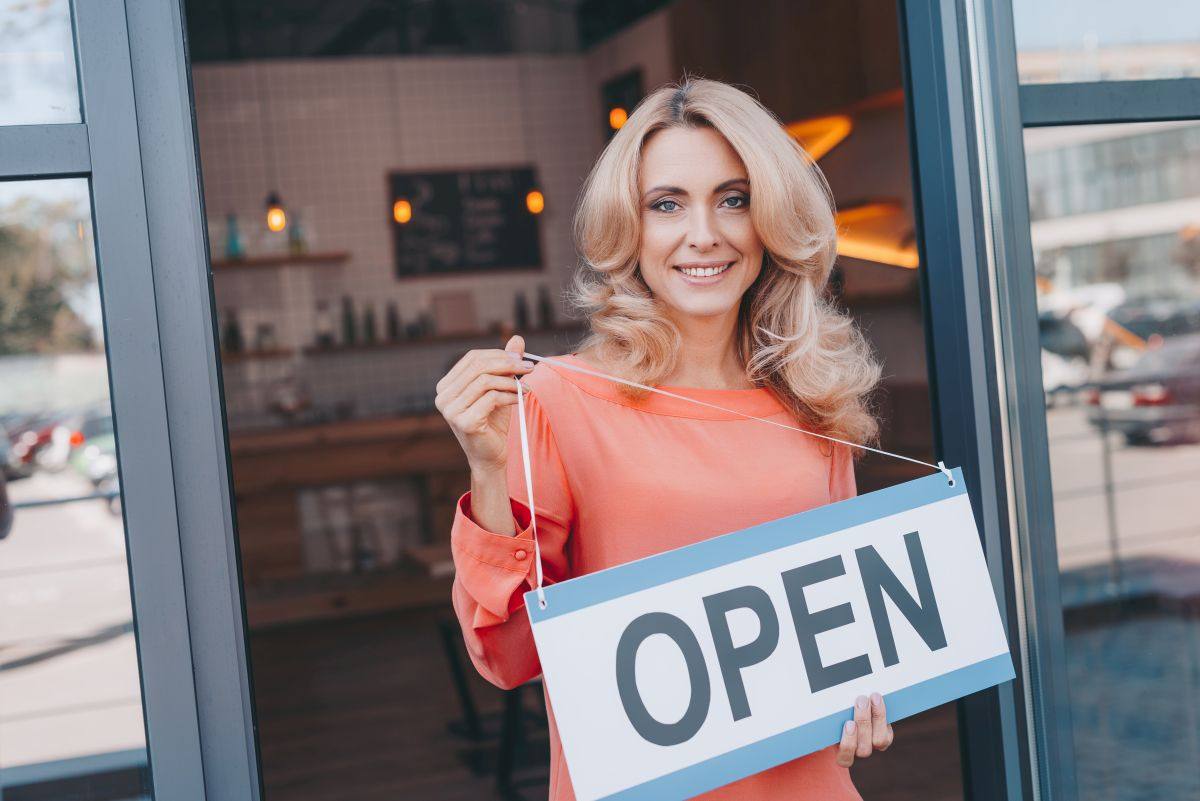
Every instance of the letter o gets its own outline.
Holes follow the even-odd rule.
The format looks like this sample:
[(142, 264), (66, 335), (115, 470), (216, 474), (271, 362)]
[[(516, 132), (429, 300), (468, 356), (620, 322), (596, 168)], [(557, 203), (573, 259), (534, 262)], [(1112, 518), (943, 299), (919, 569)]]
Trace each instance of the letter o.
[[(677, 745), (687, 741), (697, 733), (706, 719), (711, 699), (711, 688), (706, 664), (698, 641), (690, 627), (681, 618), (665, 613), (653, 612), (642, 615), (631, 622), (621, 636), (616, 653), (616, 676), (619, 695), (626, 714), (638, 734), (651, 743), (666, 746)], [(688, 672), (691, 689), (689, 704), (683, 716), (676, 723), (664, 723), (655, 719), (647, 710), (637, 686), (635, 669), (638, 650), (645, 640), (654, 634), (664, 634), (673, 640), (683, 655)]]

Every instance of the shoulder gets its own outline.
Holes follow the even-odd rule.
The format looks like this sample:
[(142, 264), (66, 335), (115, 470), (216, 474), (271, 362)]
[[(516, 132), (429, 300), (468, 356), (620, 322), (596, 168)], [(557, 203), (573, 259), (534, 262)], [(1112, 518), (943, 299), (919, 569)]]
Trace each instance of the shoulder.
[[(532, 370), (521, 379), (524, 386), (536, 394), (547, 397), (562, 391), (565, 382), (562, 376), (547, 362), (537, 362)], [(563, 359), (563, 356), (550, 356), (554, 359)]]

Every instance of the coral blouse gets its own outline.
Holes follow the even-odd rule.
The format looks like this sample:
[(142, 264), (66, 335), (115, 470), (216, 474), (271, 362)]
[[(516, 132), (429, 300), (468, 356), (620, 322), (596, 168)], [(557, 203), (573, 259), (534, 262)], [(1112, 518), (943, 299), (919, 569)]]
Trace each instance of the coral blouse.
[[(546, 583), (581, 575), (854, 496), (857, 491), (848, 447), (656, 393), (635, 403), (622, 397), (616, 383), (542, 362), (521, 379), (528, 390), (526, 409), (539, 538)], [(472, 521), (469, 491), (459, 499), (450, 535), (456, 574), (451, 596), (471, 659), (482, 676), (501, 688), (516, 687), (542, 673), (521, 595), (535, 586), (532, 533), (520, 453), (519, 427), (515, 418), (509, 427), (508, 485), (517, 536), (489, 532)], [(817, 801), (862, 801), (845, 768), (836, 764), (836, 745), (698, 796), (709, 801)], [(737, 390), (685, 388), (663, 385), (663, 389), (735, 410), (796, 425), (795, 419), (767, 388)], [(551, 755), (549, 801), (574, 801), (575, 797), (547, 696)], [(572, 354), (555, 358), (587, 367), (588, 363)]]

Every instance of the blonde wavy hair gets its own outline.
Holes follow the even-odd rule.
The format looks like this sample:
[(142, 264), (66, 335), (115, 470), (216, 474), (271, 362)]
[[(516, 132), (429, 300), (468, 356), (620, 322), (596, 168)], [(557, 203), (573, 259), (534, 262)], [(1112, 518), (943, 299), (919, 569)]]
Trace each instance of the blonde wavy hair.
[[(569, 298), (590, 320), (590, 332), (578, 348), (596, 350), (608, 368), (637, 383), (659, 385), (675, 367), (682, 336), (640, 274), (641, 214), (638, 181), (642, 150), (649, 137), (664, 129), (709, 127), (721, 134), (738, 154), (747, 170), (751, 193), (750, 217), (765, 250), (762, 271), (742, 297), (737, 326), (737, 354), (753, 385), (770, 388), (800, 423), (827, 435), (865, 445), (876, 440), (879, 427), (868, 402), (881, 372), (868, 346), (850, 318), (832, 305), (825, 290), (836, 255), (837, 236), (832, 195), (825, 177), (806, 151), (785, 131), (777, 117), (746, 92), (723, 82), (686, 76), (678, 83), (662, 86), (644, 99), (604, 149), (583, 185), (573, 225), (576, 246), (582, 262)], [(634, 399), (647, 391), (622, 387)]]

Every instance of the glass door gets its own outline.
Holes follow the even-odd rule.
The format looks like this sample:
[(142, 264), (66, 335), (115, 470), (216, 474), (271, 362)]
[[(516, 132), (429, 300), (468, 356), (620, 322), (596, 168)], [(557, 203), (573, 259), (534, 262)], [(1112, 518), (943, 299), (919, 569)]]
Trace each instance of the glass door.
[[(1013, 1), (1013, 14), (1022, 148), (1008, 158), (1023, 158), (1025, 192), (1013, 187), (1011, 224), (1022, 226), (1021, 249), (1008, 264), (1023, 287), (1008, 325), (1036, 335), (1037, 363), (1013, 394), (1025, 396), (1027, 419), (1044, 415), (1045, 451), (1025, 480), (1043, 485), (1047, 508), (1021, 537), (1053, 538), (1054, 550), (1032, 568), (1042, 572), (1042, 587), (1029, 583), (1031, 604), (1056, 603), (1063, 641), (1047, 649), (1042, 670), (1066, 679), (1042, 705), (1058, 722), (1035, 731), (1039, 739), (1059, 738), (1073, 758), (1073, 771), (1045, 774), (1048, 795), (1112, 801), (1147, 797), (1200, 798), (1200, 531), (1196, 491), (1200, 486), (1200, 77), (1200, 8), (1154, 0), (1139, 4)], [(1031, 632), (1031, 648), (1038, 653), (1047, 633)], [(1172, 732), (1165, 750), (1157, 730)]]
[(7, 799), (203, 799), (205, 794), (174, 482), (131, 61), (130, 33), (123, 2), (0, 1), (0, 245), (0, 797)]
[[(1200, 441), (1200, 80), (1196, 76), (1200, 11), (1170, 2), (1116, 3), (965, 0), (961, 5), (959, 70), (946, 70), (944, 95), (964, 110), (956, 152), (943, 151), (968, 221), (954, 234), (972, 266), (958, 278), (968, 285), (959, 308), (932, 308), (932, 325), (959, 334), (971, 368), (959, 373), (939, 367), (939, 380), (955, 382), (953, 393), (979, 392), (972, 419), (986, 428), (987, 451), (979, 461), (984, 491), (994, 493), (998, 550), (1008, 565), (1010, 640), (1022, 674), (1010, 706), (997, 704), (999, 741), (1025, 783), (1024, 798), (1069, 799), (1193, 798), (1200, 795), (1200, 619), (1200, 530), (1195, 523)], [(968, 410), (951, 397), (942, 411)]]

